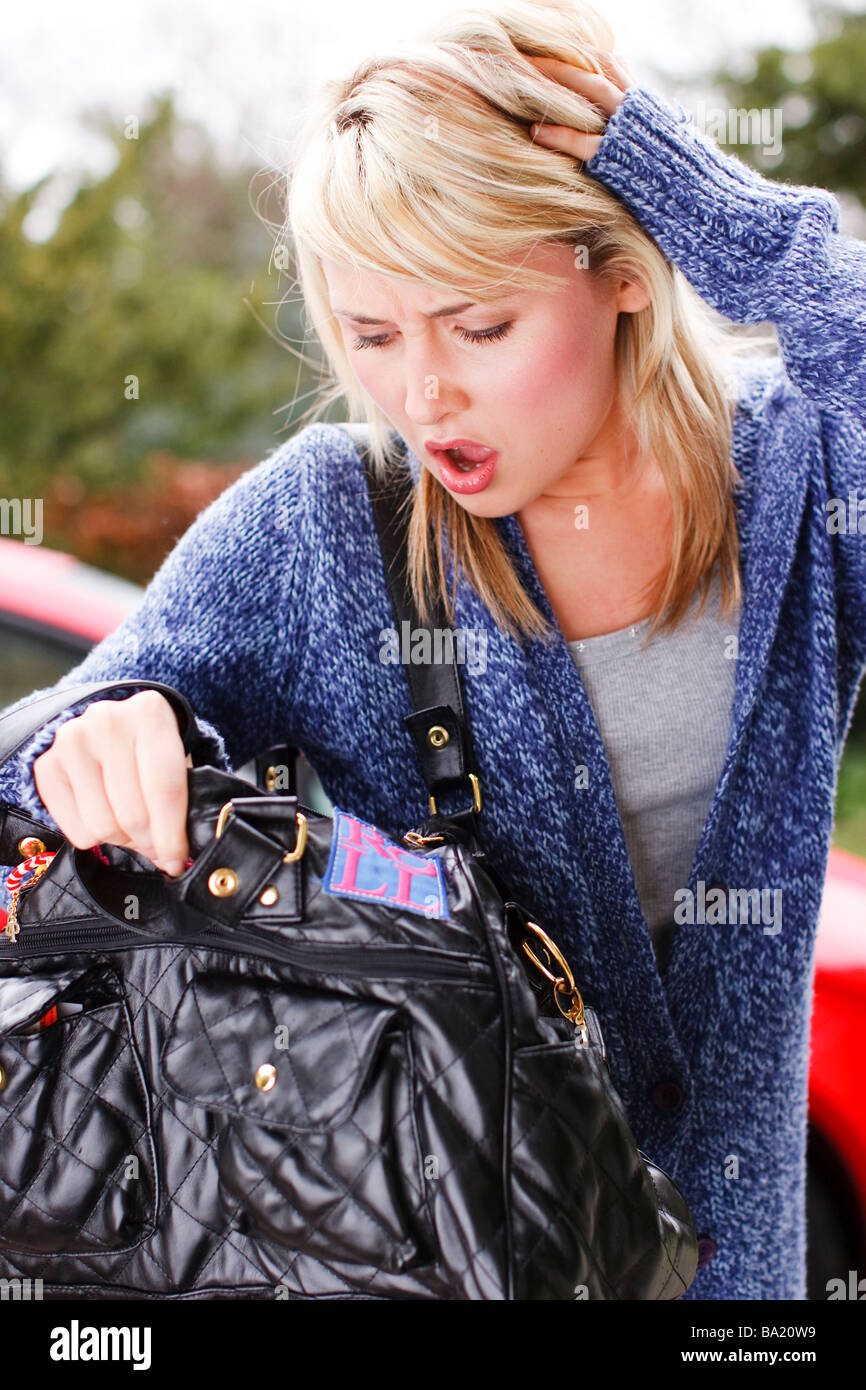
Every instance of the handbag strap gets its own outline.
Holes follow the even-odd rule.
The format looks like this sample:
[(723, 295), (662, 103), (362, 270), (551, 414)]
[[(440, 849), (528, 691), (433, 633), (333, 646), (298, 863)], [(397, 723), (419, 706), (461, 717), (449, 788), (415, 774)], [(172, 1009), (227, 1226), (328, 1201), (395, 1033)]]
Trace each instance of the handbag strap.
[[(480, 786), (471, 735), (465, 713), (452, 633), (439, 594), (432, 598), (430, 623), (421, 623), (407, 577), (408, 526), (414, 487), (403, 440), (394, 430), (392, 438), (398, 463), (384, 482), (375, 476), (369, 444), (369, 428), (365, 423), (340, 424), (357, 445), (363, 464), (396, 627), (397, 644), (408, 681), (412, 712), (403, 719), (413, 741), (430, 798), (430, 819), (408, 837), (416, 841), (446, 838), (446, 827), (455, 826), (478, 841), (478, 817), (481, 807)], [(468, 794), (471, 802), (465, 810), (440, 816), (436, 798), (458, 788)], [(418, 662), (410, 659), (418, 633), (429, 633), (425, 654), (431, 659)]]
[(125, 688), (131, 691), (155, 689), (169, 701), (176, 715), (185, 752), (191, 754), (194, 766), (204, 762), (207, 756), (205, 740), (198, 730), (192, 708), (181, 692), (161, 682), (143, 679), (121, 679), (105, 682), (87, 682), (48, 692), (0, 718), (0, 767), (10, 760), (42, 726), (73, 704), (83, 700), (100, 698), (112, 691)]

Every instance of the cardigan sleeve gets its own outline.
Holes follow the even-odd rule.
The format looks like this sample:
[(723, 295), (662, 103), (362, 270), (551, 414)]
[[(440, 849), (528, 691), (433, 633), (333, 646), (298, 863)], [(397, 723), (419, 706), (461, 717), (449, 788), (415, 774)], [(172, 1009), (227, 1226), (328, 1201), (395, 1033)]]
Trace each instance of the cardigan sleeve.
[[(839, 233), (839, 205), (830, 191), (768, 180), (699, 131), (680, 104), (670, 105), (645, 88), (633, 86), (610, 118), (596, 153), (583, 167), (622, 201), (666, 257), (713, 308), (737, 324), (771, 321), (775, 326), (788, 379), (816, 409), (821, 430), (828, 499), (827, 528), (835, 547), (840, 635), (851, 648), (853, 662), (860, 670), (866, 662), (866, 243)], [(845, 527), (837, 525), (841, 502), (846, 504)]]
[(822, 410), (866, 416), (866, 243), (839, 233), (839, 206), (833, 194), (823, 189), (768, 180), (699, 131), (680, 104), (670, 105), (646, 88), (632, 85), (607, 123), (597, 153), (583, 165), (585, 172), (603, 184), (620, 199), (664, 254), (713, 308), (737, 324), (771, 321), (775, 325), (788, 378)]
[[(198, 728), (206, 739), (213, 764), (232, 772), (256, 753), (287, 737), (285, 706), (277, 698), (301, 662), (306, 604), (296, 600), (303, 587), (313, 548), (305, 544), (305, 520), (314, 464), (308, 428), (301, 431), (270, 457), (240, 476), (199, 515), (152, 577), (140, 604), (55, 685), (34, 691), (0, 713), (7, 714), (41, 695), (83, 682), (139, 677), (157, 680), (181, 691), (192, 705)], [(60, 725), (86, 710), (89, 701), (79, 701), (46, 724), (0, 770), (0, 802), (23, 809), (53, 829), (59, 829), (38, 795), (32, 764), (50, 746)], [(117, 692), (104, 698), (129, 698), (130, 692)]]

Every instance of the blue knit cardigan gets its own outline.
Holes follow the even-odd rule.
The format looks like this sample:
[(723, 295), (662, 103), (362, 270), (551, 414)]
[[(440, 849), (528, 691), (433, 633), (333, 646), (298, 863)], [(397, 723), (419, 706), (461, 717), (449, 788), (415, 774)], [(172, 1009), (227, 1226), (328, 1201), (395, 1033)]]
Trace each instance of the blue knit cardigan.
[[(513, 514), (496, 520), (524, 586), (556, 629), (556, 642), (517, 642), (503, 634), (468, 583), (459, 585), (455, 626), (487, 633), (486, 671), (464, 667), (465, 700), (479, 763), (485, 844), (520, 898), (566, 949), (586, 999), (600, 1011), (618, 1088), (640, 1147), (676, 1178), (693, 1209), (703, 1261), (686, 1299), (803, 1299), (805, 1295), (805, 1141), (815, 933), (833, 825), (837, 769), (866, 660), (866, 518), (857, 526), (857, 499), (866, 495), (866, 246), (839, 233), (839, 207), (830, 192), (767, 181), (698, 132), (684, 110), (635, 85), (610, 119), (597, 152), (584, 168), (618, 196), (704, 299), (733, 322), (775, 322), (783, 355), (742, 364), (731, 449), (746, 486), (737, 503), (744, 595), (729, 745), (687, 886), (781, 890), (782, 928), (706, 915), (678, 926), (667, 971), (660, 975), (634, 882), (604, 748), (586, 693)], [(359, 455), (336, 425), (310, 425), (237, 480), (202, 512), (155, 574), (139, 607), (59, 683), (141, 676), (179, 687), (196, 709), (216, 765), (233, 770), (283, 738), (304, 748), (332, 801), (398, 837), (427, 813), (427, 794), (403, 718), (410, 709), (404, 670), (380, 660), (381, 634), (393, 621)], [(62, 721), (85, 708), (76, 704), (39, 734), (0, 777), (0, 797), (51, 823), (33, 784), (32, 764)], [(848, 525), (828, 525), (829, 499), (844, 500)]]

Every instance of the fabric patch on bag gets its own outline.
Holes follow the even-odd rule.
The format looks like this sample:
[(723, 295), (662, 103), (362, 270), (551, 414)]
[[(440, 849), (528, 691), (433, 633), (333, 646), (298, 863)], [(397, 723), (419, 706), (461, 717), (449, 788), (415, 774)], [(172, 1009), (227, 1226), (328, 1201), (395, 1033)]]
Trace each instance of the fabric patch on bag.
[(323, 890), (334, 895), (369, 901), (381, 902), (393, 907), (419, 913), (429, 918), (446, 919), (448, 914), (446, 888), (441, 860), (409, 851), (388, 838), (376, 827), (334, 806), (334, 829), (328, 866), (323, 881)]

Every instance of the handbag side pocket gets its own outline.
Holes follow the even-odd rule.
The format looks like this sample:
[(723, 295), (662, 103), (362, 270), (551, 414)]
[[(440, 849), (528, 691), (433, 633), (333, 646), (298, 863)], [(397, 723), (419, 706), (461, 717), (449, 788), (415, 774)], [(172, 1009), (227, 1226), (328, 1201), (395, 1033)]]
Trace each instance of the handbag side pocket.
[(167, 1087), (180, 1099), (212, 1113), (221, 1129), (218, 1147), (220, 1198), (225, 1224), (252, 1238), (329, 1263), (395, 1272), (434, 1260), (432, 1227), (428, 1218), (415, 1104), (411, 1039), (398, 1009), (386, 1004), (293, 984), (213, 973), (190, 980), (175, 1012), (163, 1050), (162, 1067)]
[(633, 1136), (622, 1101), (611, 1085), (600, 1045), (578, 1043), (576, 1035), (566, 1040), (516, 1048), (513, 1056), (511, 1202), (518, 1297), (533, 1299), (663, 1300), (681, 1294), (693, 1277), (688, 1242), (690, 1214), (682, 1198), (675, 1241), (660, 1216), (660, 1194)]
[(0, 1253), (49, 1257), (111, 1254), (133, 1248), (156, 1229), (157, 1171), (152, 1131), (150, 1097), (120, 977), (111, 965), (101, 962), (50, 977), (34, 975), (0, 978)]

